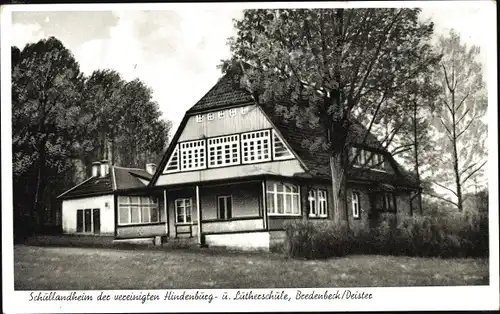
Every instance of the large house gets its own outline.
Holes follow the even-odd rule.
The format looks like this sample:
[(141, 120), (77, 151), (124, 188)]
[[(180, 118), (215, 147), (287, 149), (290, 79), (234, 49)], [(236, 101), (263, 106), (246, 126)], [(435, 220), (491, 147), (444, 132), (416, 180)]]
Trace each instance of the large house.
[[(202, 245), (232, 247), (248, 249), (268, 249), (276, 242), (284, 239), (284, 223), (293, 219), (333, 219), (334, 215), (329, 158), (328, 153), (312, 152), (302, 144), (303, 139), (318, 136), (314, 131), (298, 129), (275, 113), (255, 103), (251, 95), (234, 82), (232, 76), (226, 74), (186, 113), (163, 158), (152, 176), (146, 171), (125, 169), (109, 166), (114, 171), (97, 173), (87, 181), (63, 194), (63, 229), (65, 233), (112, 233), (117, 239), (162, 237), (168, 241), (181, 238), (190, 238)], [(420, 190), (419, 185), (394, 159), (386, 150), (381, 149), (378, 140), (371, 134), (363, 142), (365, 128), (355, 122), (349, 140), (352, 152), (358, 156), (348, 175), (348, 192), (349, 223), (355, 228), (366, 228), (382, 212), (412, 213), (419, 205), (415, 200)], [(98, 197), (106, 198), (104, 208), (89, 201)], [(95, 221), (99, 221), (101, 228), (96, 232)], [(88, 218), (92, 222), (88, 228)]]

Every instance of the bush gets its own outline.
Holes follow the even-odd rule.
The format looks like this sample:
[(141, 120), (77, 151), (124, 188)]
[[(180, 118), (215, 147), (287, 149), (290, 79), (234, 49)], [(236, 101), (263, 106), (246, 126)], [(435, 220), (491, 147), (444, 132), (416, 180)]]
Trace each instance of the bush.
[(329, 220), (313, 221), (303, 219), (289, 222), (286, 223), (285, 227), (287, 239), (287, 252), (290, 257), (295, 258), (315, 259), (344, 256), (349, 253), (352, 241), (351, 233), (349, 232), (345, 223), (337, 223)]
[(285, 227), (286, 233), (286, 241), (285, 250), (290, 257), (312, 259), (344, 256), (351, 253), (368, 254), (398, 255), (428, 257), (488, 257), (488, 219), (485, 214), (454, 213), (440, 216), (397, 216), (390, 214), (381, 216), (375, 228), (359, 228), (356, 233), (351, 232), (344, 222), (300, 220), (288, 222)]

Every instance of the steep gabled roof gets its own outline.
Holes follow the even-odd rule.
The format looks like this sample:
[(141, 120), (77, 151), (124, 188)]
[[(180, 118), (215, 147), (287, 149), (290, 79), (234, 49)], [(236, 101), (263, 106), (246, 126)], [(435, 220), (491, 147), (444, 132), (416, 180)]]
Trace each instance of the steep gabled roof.
[(79, 198), (89, 196), (93, 196), (111, 194), (117, 191), (145, 187), (146, 185), (140, 179), (151, 181), (152, 175), (142, 169), (111, 166), (109, 172), (109, 174), (103, 177), (98, 176), (89, 178), (58, 196), (58, 198), (63, 199)]
[[(188, 110), (179, 127), (150, 184), (154, 184), (161, 173), (189, 116), (198, 112), (238, 106), (245, 104), (255, 104), (250, 92), (241, 87), (239, 81), (227, 73), (192, 107)], [(286, 121), (282, 116), (266, 106), (261, 106), (261, 108), (308, 169), (309, 174), (315, 177), (329, 179), (331, 175), (329, 161), (329, 153), (313, 151), (303, 145), (303, 139), (313, 139), (323, 135), (321, 130), (304, 127), (298, 128), (290, 121)], [(370, 132), (363, 143), (363, 138), (366, 133), (366, 129), (360, 122), (354, 122), (351, 126), (347, 141), (356, 146), (362, 146), (382, 153), (388, 157), (397, 174), (372, 171), (352, 171), (348, 174), (351, 180), (372, 181), (414, 187), (418, 186), (417, 182), (403, 171), (401, 167), (387, 151), (380, 149), (380, 141)]]

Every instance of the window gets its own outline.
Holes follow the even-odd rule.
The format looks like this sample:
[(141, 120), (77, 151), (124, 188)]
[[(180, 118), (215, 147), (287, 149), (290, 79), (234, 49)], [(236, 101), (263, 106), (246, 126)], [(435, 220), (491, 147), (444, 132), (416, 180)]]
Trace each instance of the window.
[(229, 194), (228, 196), (218, 196), (217, 198), (218, 218), (221, 219), (225, 219), (223, 220), (230, 219), (232, 216), (232, 198)]
[(274, 159), (286, 159), (292, 157), (293, 155), (290, 150), (289, 150), (285, 144), (278, 135), (276, 131), (273, 130), (273, 153)]
[(352, 212), (353, 218), (359, 219), (360, 217), (360, 197), (358, 192), (352, 192)]
[(234, 109), (230, 109), (229, 112), (229, 116), (232, 117), (236, 115), (236, 109), (232, 108)]
[(203, 120), (203, 115), (199, 114), (201, 115), (197, 115), (196, 118), (196, 122), (202, 122)]
[(309, 216), (312, 217), (327, 217), (327, 194), (326, 190), (319, 190), (313, 189), (309, 191), (308, 199), (309, 201)]
[(395, 208), (394, 195), (391, 193), (384, 193), (383, 198), (383, 210), (387, 212), (395, 212)]
[(208, 113), (207, 115), (207, 119), (210, 121), (214, 120), (214, 113)]
[(374, 169), (379, 170), (385, 170), (384, 157), (382, 154), (378, 153), (374, 153), (374, 155), (372, 159), (372, 165)]
[(267, 161), (271, 159), (270, 150), (270, 130), (264, 130), (260, 131), (245, 133), (241, 135), (242, 153), (242, 163), (246, 164), (250, 163), (254, 163), (263, 161)]
[(210, 167), (219, 167), (223, 166), (239, 164), (240, 163), (239, 142), (239, 135), (233, 135), (229, 136), (208, 139), (208, 160), (209, 158), (208, 165)]
[(82, 233), (96, 233), (96, 234), (100, 233), (100, 211), (99, 207), (94, 209), (77, 209), (77, 228), (77, 232)]
[(180, 147), (176, 146), (165, 168), (164, 173), (174, 172), (179, 170), (179, 148)]
[(218, 114), (218, 118), (220, 119), (224, 118), (225, 112), (223, 111), (219, 111)]
[(159, 222), (159, 208), (157, 200), (153, 198), (145, 196), (120, 196), (118, 200), (119, 202), (119, 225), (135, 224), (154, 223)]
[(300, 215), (300, 196), (298, 187), (295, 185), (278, 182), (269, 182), (267, 188), (267, 210), (270, 215)]
[(246, 114), (248, 111), (248, 107), (242, 107), (241, 110), (241, 114)]
[(190, 224), (192, 221), (192, 202), (191, 198), (183, 198), (179, 199), (176, 199), (175, 203), (176, 217), (176, 223), (179, 224)]
[(205, 140), (198, 140), (196, 141), (184, 142), (180, 144), (181, 150), (181, 169), (182, 171), (186, 170), (190, 170), (199, 169), (205, 168)]

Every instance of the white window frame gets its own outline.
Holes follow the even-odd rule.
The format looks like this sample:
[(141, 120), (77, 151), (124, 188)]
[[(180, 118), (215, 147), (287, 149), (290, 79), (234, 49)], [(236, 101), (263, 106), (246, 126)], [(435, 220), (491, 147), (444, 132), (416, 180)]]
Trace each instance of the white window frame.
[(225, 111), (221, 110), (222, 111), (218, 111), (218, 117), (219, 119), (223, 119), (225, 116)]
[[(241, 134), (241, 147), (242, 157), (241, 164), (250, 164), (262, 162), (271, 161), (272, 160), (271, 133), (269, 129), (265, 129), (263, 130), (249, 132)], [(256, 146), (259, 145), (257, 141), (261, 141), (261, 149), (257, 151)], [(267, 145), (267, 159), (264, 151), (264, 145)], [(250, 156), (254, 156), (254, 160), (250, 160)], [(246, 152), (249, 155), (245, 155), (245, 148), (247, 148)]]
[[(100, 208), (80, 208), (76, 210), (76, 214), (78, 218), (78, 211), (82, 211), (83, 212), (82, 219), (82, 226), (83, 230), (81, 232), (77, 232), (77, 233), (82, 234), (93, 234), (95, 233), (94, 216), (94, 211), (95, 209), (99, 210), (99, 214), (100, 216), (101, 212)], [(86, 223), (85, 216), (85, 211), (88, 211), (86, 210), (90, 210), (90, 222), (91, 230), (89, 231), (85, 231), (85, 221)], [(77, 217), (75, 221), (76, 223), (76, 231), (78, 227), (78, 219)]]
[(352, 191), (352, 212), (353, 218), (359, 219), (360, 217), (360, 193), (356, 191)]
[(248, 113), (248, 107), (246, 106), (244, 107), (242, 107), (241, 110), (241, 114), (245, 114)]
[[(282, 182), (283, 190), (279, 192), (277, 186), (279, 182), (268, 182), (267, 185), (266, 198), (268, 194), (272, 195), (273, 204), (272, 209), (275, 211), (270, 211), (271, 208), (268, 204), (267, 208), (267, 212), (268, 216), (301, 216), (301, 204), (300, 189), (298, 185)], [(291, 212), (286, 212), (287, 207), (286, 196), (291, 194), (291, 198), (297, 197), (297, 208), (298, 212), (294, 213), (293, 200), (292, 203)], [(283, 195), (283, 213), (278, 213), (278, 195)], [(290, 187), (291, 192), (286, 191), (286, 186)], [(295, 188), (296, 192), (292, 192)]]
[[(275, 130), (272, 130), (272, 141), (273, 159), (276, 160), (282, 160), (294, 158), (293, 154), (284, 141)], [(277, 156), (277, 145), (281, 145), (284, 150), (286, 154), (281, 156)]]
[[(328, 216), (327, 193), (327, 191), (323, 189), (311, 189), (308, 196), (309, 204), (309, 216), (314, 218), (318, 217), (320, 218), (324, 218)], [(314, 212), (312, 209), (314, 204)]]
[(196, 122), (201, 123), (199, 122), (203, 122), (203, 116), (202, 114), (198, 114), (196, 117)]
[[(222, 196), (217, 196), (217, 206), (216, 204), (217, 212), (217, 218), (220, 220), (229, 220), (233, 217), (232, 213), (233, 209), (232, 195), (220, 195)], [(220, 216), (220, 209), (219, 205), (220, 203), (220, 199), (223, 199), (224, 201), (224, 216), (226, 217), (222, 218)], [(231, 203), (231, 214), (229, 219), (228, 217), (228, 211), (229, 213), (228, 206), (228, 199)]]
[[(206, 149), (205, 140), (194, 140), (196, 141), (180, 142), (180, 165), (181, 171), (186, 171), (204, 169), (206, 168)], [(197, 166), (195, 166), (196, 158), (197, 160)], [(191, 153), (191, 158), (188, 157)]]
[[(175, 224), (178, 225), (189, 225), (193, 223), (193, 213), (192, 209), (193, 205), (192, 198), (179, 198), (175, 200)], [(181, 216), (183, 217), (183, 221), (179, 222), (179, 209), (183, 209), (183, 213)], [(191, 217), (190, 218), (190, 221), (187, 221), (187, 217)], [(189, 202), (189, 208), (186, 204), (186, 202)], [(190, 215), (188, 216), (188, 208), (189, 210)]]
[[(159, 205), (157, 201), (155, 203), (155, 199), (147, 196), (118, 196), (118, 225), (121, 226), (126, 225), (130, 225), (155, 224), (160, 223), (160, 214)], [(139, 222), (132, 222), (132, 212), (133, 208), (138, 210)], [(122, 209), (128, 210), (128, 222), (122, 222), (121, 215)], [(156, 221), (151, 221), (151, 210), (155, 208), (157, 212), (156, 217)], [(148, 221), (143, 217), (143, 209), (147, 209), (147, 213)], [(131, 198), (137, 198), (137, 202), (133, 202)]]
[(210, 121), (214, 120), (214, 113), (212, 112), (210, 113), (208, 113), (207, 116), (207, 120)]
[[(180, 160), (179, 145), (177, 144), (170, 157), (169, 160), (166, 165), (163, 173), (167, 173), (178, 172), (180, 169)], [(175, 168), (169, 170), (168, 168), (173, 165), (172, 162), (175, 162)]]
[(230, 109), (229, 112), (229, 116), (232, 117), (236, 115), (236, 109), (232, 108), (234, 109)]
[[(224, 136), (212, 138), (207, 139), (207, 143), (208, 159), (207, 164), (208, 168), (215, 168), (240, 164), (240, 137), (238, 133), (233, 135)], [(219, 153), (222, 155), (221, 164), (217, 164)], [(229, 160), (225, 158), (229, 154)], [(229, 148), (225, 147), (229, 145)]]

